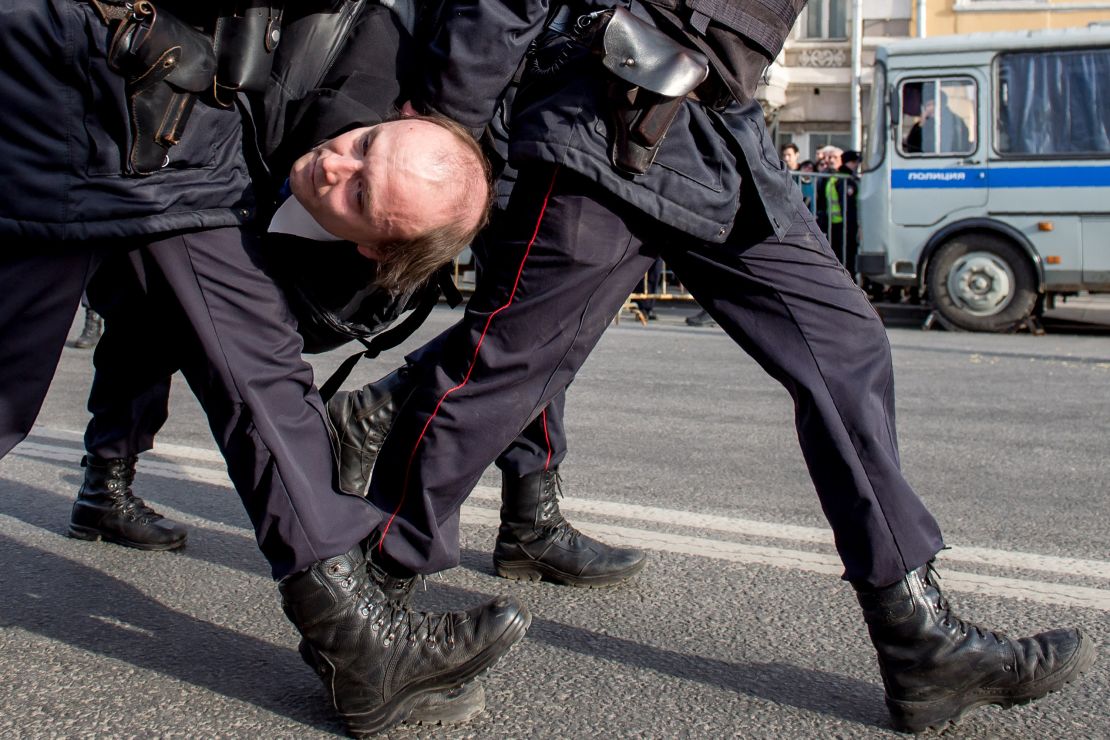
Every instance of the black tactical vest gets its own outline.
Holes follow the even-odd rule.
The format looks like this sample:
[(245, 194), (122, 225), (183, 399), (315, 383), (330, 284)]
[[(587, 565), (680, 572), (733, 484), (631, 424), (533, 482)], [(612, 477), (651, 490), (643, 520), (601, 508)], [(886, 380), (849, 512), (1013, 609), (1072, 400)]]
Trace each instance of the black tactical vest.
[(744, 103), (753, 99), (763, 71), (781, 50), (807, 0), (645, 0), (645, 4), (680, 31), (708, 57), (716, 76), (738, 102)]

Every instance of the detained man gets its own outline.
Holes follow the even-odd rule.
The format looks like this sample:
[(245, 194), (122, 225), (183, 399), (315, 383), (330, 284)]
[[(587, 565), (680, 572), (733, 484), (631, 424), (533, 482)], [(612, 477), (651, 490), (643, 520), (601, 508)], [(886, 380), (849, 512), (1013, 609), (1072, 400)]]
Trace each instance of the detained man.
[[(323, 231), (316, 236), (324, 240), (345, 240), (354, 243), (361, 254), (377, 264), (377, 284), (389, 288), (423, 282), (461, 252), (484, 223), (490, 197), (474, 197), (488, 189), (480, 150), (463, 129), (442, 118), (409, 117), (350, 131), (328, 140), (295, 160), (287, 180), (293, 197)], [(280, 233), (286, 224), (280, 207), (269, 230)]]

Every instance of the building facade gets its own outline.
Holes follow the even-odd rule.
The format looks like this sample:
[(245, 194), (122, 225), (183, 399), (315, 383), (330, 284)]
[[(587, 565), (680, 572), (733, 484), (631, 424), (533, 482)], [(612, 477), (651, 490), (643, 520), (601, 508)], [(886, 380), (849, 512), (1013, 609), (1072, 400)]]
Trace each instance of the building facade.
[[(849, 0), (810, 0), (783, 51), (767, 71), (759, 95), (769, 124), (780, 145), (793, 141), (799, 147), (802, 159), (812, 159), (817, 149), (829, 143), (848, 150), (852, 144), (852, 10), (856, 4)], [(875, 49), (890, 39), (921, 35), (934, 36), (993, 31), (1081, 27), (1096, 23), (1110, 23), (1110, 0), (862, 0), (861, 83), (861, 109), (867, 111)]]

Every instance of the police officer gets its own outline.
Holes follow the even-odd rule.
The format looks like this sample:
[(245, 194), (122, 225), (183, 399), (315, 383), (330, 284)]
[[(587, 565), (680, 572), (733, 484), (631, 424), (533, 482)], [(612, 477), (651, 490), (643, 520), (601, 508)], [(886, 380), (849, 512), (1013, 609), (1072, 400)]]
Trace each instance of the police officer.
[[(255, 176), (263, 195), (277, 191), (294, 161), (321, 141), (350, 128), (375, 124), (394, 116), (402, 85), (397, 67), (409, 68), (413, 55), (407, 34), (396, 29), (381, 6), (351, 3), (325, 25), (314, 11), (287, 17), (270, 85), (253, 107), (260, 146), (270, 175)], [(131, 326), (141, 312), (119, 306), (106, 309), (114, 317), (104, 346), (98, 354), (89, 407), (93, 415), (85, 434), (84, 478), (71, 514), (70, 533), (76, 537), (107, 540), (142, 549), (171, 549), (185, 545), (186, 528), (160, 516), (131, 492), (138, 455), (150, 449), (168, 414), (169, 377), (151, 379), (164, 363), (151, 368), (160, 348), (148, 345), (141, 358), (134, 357), (132, 342), (148, 328)], [(515, 579), (545, 579), (564, 584), (591, 587), (620, 583), (641, 570), (647, 558), (642, 550), (610, 546), (577, 531), (560, 513), (558, 467), (566, 452), (561, 398), (511, 445), (496, 461), (503, 472), (503, 508), (494, 557), (497, 573)], [(373, 264), (355, 253), (353, 243), (331, 243), (320, 252), (300, 238), (270, 233), (262, 254), (276, 270), (294, 310), (308, 352), (330, 350), (351, 338), (339, 330), (381, 332), (406, 308), (426, 301), (429, 287), (406, 275), (406, 290), (367, 289), (375, 280)], [(409, 367), (357, 392), (339, 392), (326, 404), (340, 461), (339, 490), (360, 496), (365, 490), (372, 461), (385, 433), (381, 419), (400, 402), (414, 372)], [(110, 306), (128, 292), (102, 277), (90, 287), (102, 305)], [(353, 315), (335, 313), (346, 306), (358, 306)], [(409, 331), (416, 327), (410, 318), (404, 326)]]
[[(308, 6), (290, 10), (284, 24), (285, 43), (278, 47), (273, 78), (264, 90), (251, 95), (253, 139), (263, 157), (252, 178), (261, 202), (261, 222), (272, 224), (260, 257), (277, 280), (287, 285), (286, 295), (298, 319), (298, 329), (310, 351), (325, 351), (346, 342), (360, 329), (366, 338), (384, 331), (405, 310), (436, 300), (437, 283), (426, 279), (439, 262), (447, 262), (471, 240), (475, 221), (486, 206), (480, 197), (468, 201), (459, 222), (467, 227), (446, 230), (442, 238), (417, 244), (413, 258), (394, 248), (389, 285), (372, 291), (368, 285), (383, 282), (384, 260), (369, 261), (352, 241), (341, 240), (318, 225), (297, 198), (287, 197), (298, 180), (285, 178), (306, 152), (340, 134), (353, 135), (358, 128), (380, 123), (395, 114), (394, 102), (400, 94), (395, 58), (411, 55), (407, 36), (399, 32), (386, 9), (359, 2), (345, 4), (339, 13), (323, 13)], [(86, 539), (104, 539), (140, 549), (165, 550), (185, 545), (186, 528), (162, 517), (131, 493), (137, 455), (151, 448), (155, 434), (167, 419), (170, 375), (157, 376), (175, 363), (172, 331), (163, 344), (136, 339), (148, 330), (141, 312), (122, 302), (134, 292), (115, 283), (125, 270), (101, 270), (88, 289), (113, 322), (104, 345), (95, 357), (95, 372), (89, 403), (92, 416), (85, 435), (84, 479), (72, 511), (69, 534)], [(471, 137), (445, 119), (434, 121), (451, 153), (480, 164), (483, 156)], [(345, 224), (341, 201), (307, 199), (313, 211), (327, 210), (328, 221), (354, 241), (365, 219), (361, 214)], [(444, 173), (446, 201), (455, 187), (481, 192), (484, 176), (478, 167)], [(342, 179), (355, 176), (355, 158), (344, 151), (319, 162), (320, 175)], [(428, 150), (427, 121), (414, 121), (423, 137), (411, 140)], [(146, 350), (137, 357), (133, 349), (137, 340)], [(282, 207), (270, 218), (279, 199)], [(327, 292), (338, 297), (319, 300)], [(304, 240), (309, 232), (316, 244)]]
[[(884, 326), (832, 251), (778, 158), (754, 95), (761, 73), (779, 51), (803, 4), (798, 0), (740, 3), (709, 0), (659, 0), (649, 3), (575, 2), (548, 10), (546, 2), (458, 2), (449, 5), (414, 108), (442, 112), (475, 129), (487, 124), (496, 100), (533, 44), (513, 110), (510, 155), (520, 174), (479, 288), (420, 386), (401, 409), (375, 468), (368, 496), (391, 513), (380, 551), (395, 571), (427, 573), (456, 564), (457, 508), (487, 464), (568, 385), (633, 286), (660, 254), (720, 326), (786, 388), (795, 402), (798, 437), (848, 578), (855, 588), (875, 647), (895, 727), (912, 732), (945, 725), (968, 709), (988, 702), (1010, 707), (1059, 688), (1092, 663), (1095, 648), (1081, 630), (1056, 630), (1021, 639), (1009, 639), (956, 617), (940, 590), (931, 563), (944, 544), (938, 525), (901, 474), (895, 434), (892, 366)], [(665, 83), (685, 77), (692, 50), (701, 51), (713, 67), (707, 81), (685, 94)]]
[(8, 196), (0, 207), (0, 231), (7, 242), (0, 261), (0, 454), (27, 435), (43, 400), (82, 292), (94, 270), (108, 268), (120, 314), (130, 317), (132, 359), (149, 384), (134, 386), (139, 394), (180, 367), (201, 402), (281, 593), (286, 614), (303, 635), (301, 651), (331, 688), (331, 699), (352, 732), (372, 733), (403, 720), (424, 702), (436, 703), (495, 662), (523, 635), (530, 618), (525, 608), (509, 598), (446, 616), (414, 612), (391, 598), (366, 562), (367, 537), (383, 517), (363, 500), (335, 490), (325, 415), (284, 298), (261, 264), (253, 234), (243, 227), (253, 208), (239, 113), (208, 98), (216, 68), (210, 35), (218, 19), (211, 7), (178, 1), (122, 3), (51, 0), (35, 5), (6, 0), (0, 5), (0, 40), (11, 63), (0, 68), (0, 90), (10, 107), (0, 122), (0, 155), (8, 165)]

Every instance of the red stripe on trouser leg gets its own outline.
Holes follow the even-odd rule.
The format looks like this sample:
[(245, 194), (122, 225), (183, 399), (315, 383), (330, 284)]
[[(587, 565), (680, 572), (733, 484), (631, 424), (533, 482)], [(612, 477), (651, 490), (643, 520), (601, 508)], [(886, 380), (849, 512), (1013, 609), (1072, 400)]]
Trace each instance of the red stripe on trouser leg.
[(545, 438), (545, 442), (547, 449), (547, 456), (545, 462), (544, 471), (546, 472), (549, 468), (552, 456), (552, 452), (548, 430), (547, 421), (546, 406), (541, 413), (542, 418), (542, 422)]
[(412, 466), (415, 460), (419, 447), (436, 415), (447, 397), (467, 384), (477, 361), (480, 349), (494, 317), (513, 304), (525, 264), (539, 232), (558, 173), (556, 168), (540, 209), (533, 234), (528, 242), (520, 263), (512, 289), (505, 304), (495, 310), (489, 315), (475, 348), (471, 362), (463, 379), (459, 384), (446, 391), (439, 399), (435, 407), (418, 436), (406, 465), (401, 496), (396, 507), (383, 528), (379, 548), (380, 552), (384, 547), (384, 539), (407, 497)]

